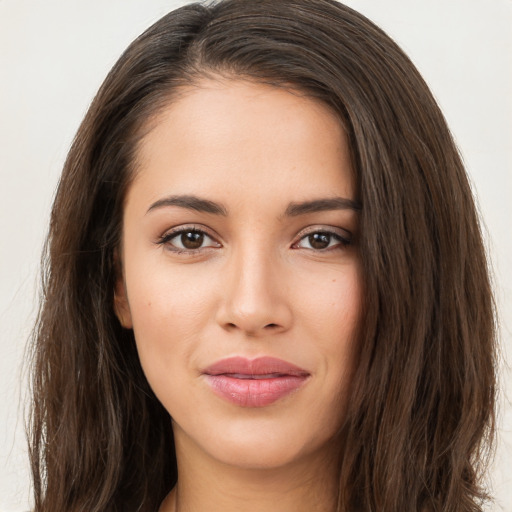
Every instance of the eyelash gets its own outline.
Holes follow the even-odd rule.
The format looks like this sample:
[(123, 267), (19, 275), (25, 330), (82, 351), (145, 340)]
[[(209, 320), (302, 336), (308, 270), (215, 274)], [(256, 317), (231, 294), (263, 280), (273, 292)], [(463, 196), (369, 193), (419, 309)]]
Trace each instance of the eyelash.
[[(216, 241), (214, 237), (204, 230), (195, 226), (183, 226), (167, 232), (161, 236), (156, 243), (167, 247), (167, 249), (177, 254), (187, 254), (192, 255), (204, 250), (213, 249), (221, 247), (220, 243)], [(292, 244), (292, 249), (300, 249), (299, 244), (304, 240), (313, 235), (326, 235), (329, 239), (329, 246), (321, 249), (316, 249), (312, 247), (304, 247), (302, 248), (316, 252), (326, 252), (342, 250), (352, 244), (351, 238), (342, 236), (340, 233), (327, 229), (321, 229), (317, 228), (300, 234), (298, 241)], [(188, 233), (192, 233), (204, 236), (215, 243), (205, 247), (200, 247), (193, 249), (182, 248), (174, 246), (170, 241)], [(333, 238), (338, 242), (335, 246), (330, 246)]]
[[(161, 236), (157, 242), (158, 245), (166, 246), (167, 249), (177, 254), (196, 254), (198, 251), (202, 251), (208, 249), (220, 247), (220, 245), (206, 230), (193, 226), (183, 226), (170, 231)], [(217, 244), (205, 247), (200, 247), (196, 249), (190, 249), (177, 247), (172, 245), (171, 241), (187, 233), (192, 233), (205, 236)]]
[[(326, 229), (314, 229), (306, 233), (302, 233), (298, 241), (292, 245), (292, 248), (297, 249), (300, 242), (307, 239), (313, 235), (324, 235), (329, 237), (329, 246), (321, 249), (309, 248), (303, 247), (306, 249), (316, 252), (325, 252), (338, 250), (342, 250), (349, 246), (352, 242), (350, 237), (344, 237), (339, 233), (332, 230)], [(338, 243), (333, 246), (330, 246), (332, 239), (336, 240)]]

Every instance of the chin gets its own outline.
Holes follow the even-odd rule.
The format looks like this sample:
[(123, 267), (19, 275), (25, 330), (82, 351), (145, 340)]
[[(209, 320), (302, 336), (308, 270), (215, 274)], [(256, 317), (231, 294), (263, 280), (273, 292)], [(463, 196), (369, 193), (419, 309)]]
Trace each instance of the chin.
[(319, 455), (324, 458), (326, 450), (331, 453), (333, 441), (331, 429), (317, 429), (309, 431), (302, 421), (290, 419), (290, 421), (276, 421), (269, 418), (248, 421), (245, 417), (246, 421), (238, 420), (232, 420), (222, 428), (222, 422), (217, 423), (216, 428), (211, 428), (206, 431), (192, 433), (195, 439), (190, 439), (202, 453), (206, 453), (213, 459), (224, 464), (246, 470), (267, 470), (278, 469)]
[(285, 442), (280, 443), (263, 440), (259, 440), (251, 443), (245, 442), (227, 442), (225, 446), (219, 446), (212, 455), (225, 464), (249, 470), (269, 470), (284, 467), (302, 457), (302, 447), (297, 447), (288, 443), (284, 446)]

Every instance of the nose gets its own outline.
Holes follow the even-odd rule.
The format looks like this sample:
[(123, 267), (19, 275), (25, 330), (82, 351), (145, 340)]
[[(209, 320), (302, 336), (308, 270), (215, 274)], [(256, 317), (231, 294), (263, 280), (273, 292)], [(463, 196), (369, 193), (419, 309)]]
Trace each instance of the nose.
[(277, 262), (277, 256), (254, 251), (248, 251), (232, 257), (225, 270), (227, 276), (225, 289), (221, 291), (222, 297), (217, 313), (217, 322), (224, 329), (228, 331), (237, 331), (249, 337), (260, 337), (284, 332), (290, 328), (292, 323), (292, 312), (286, 279)]

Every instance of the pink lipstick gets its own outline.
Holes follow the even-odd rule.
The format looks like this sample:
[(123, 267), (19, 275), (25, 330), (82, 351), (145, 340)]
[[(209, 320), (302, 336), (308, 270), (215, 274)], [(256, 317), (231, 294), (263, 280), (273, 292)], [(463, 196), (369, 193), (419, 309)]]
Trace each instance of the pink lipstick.
[(206, 368), (203, 372), (214, 393), (230, 402), (243, 407), (263, 407), (271, 404), (296, 390), (303, 385), (310, 375), (307, 371), (283, 360), (271, 357), (262, 357), (252, 360), (241, 357), (232, 357), (221, 360)]

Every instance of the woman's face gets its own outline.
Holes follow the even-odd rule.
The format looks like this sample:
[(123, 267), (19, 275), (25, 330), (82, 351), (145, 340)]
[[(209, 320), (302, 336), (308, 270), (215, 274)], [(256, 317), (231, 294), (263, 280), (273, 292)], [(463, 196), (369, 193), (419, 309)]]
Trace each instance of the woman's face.
[(121, 257), (123, 272), (116, 289), (116, 311), (123, 326), (133, 328), (141, 363), (152, 389), (172, 417), (177, 450), (186, 450), (242, 467), (269, 468), (332, 451), (331, 441), (342, 423), (355, 360), (356, 336), (361, 310), (361, 279), (357, 246), (358, 223), (354, 181), (345, 134), (338, 120), (325, 106), (298, 93), (249, 81), (206, 80), (186, 89), (158, 117), (138, 147), (137, 174), (126, 196)]

